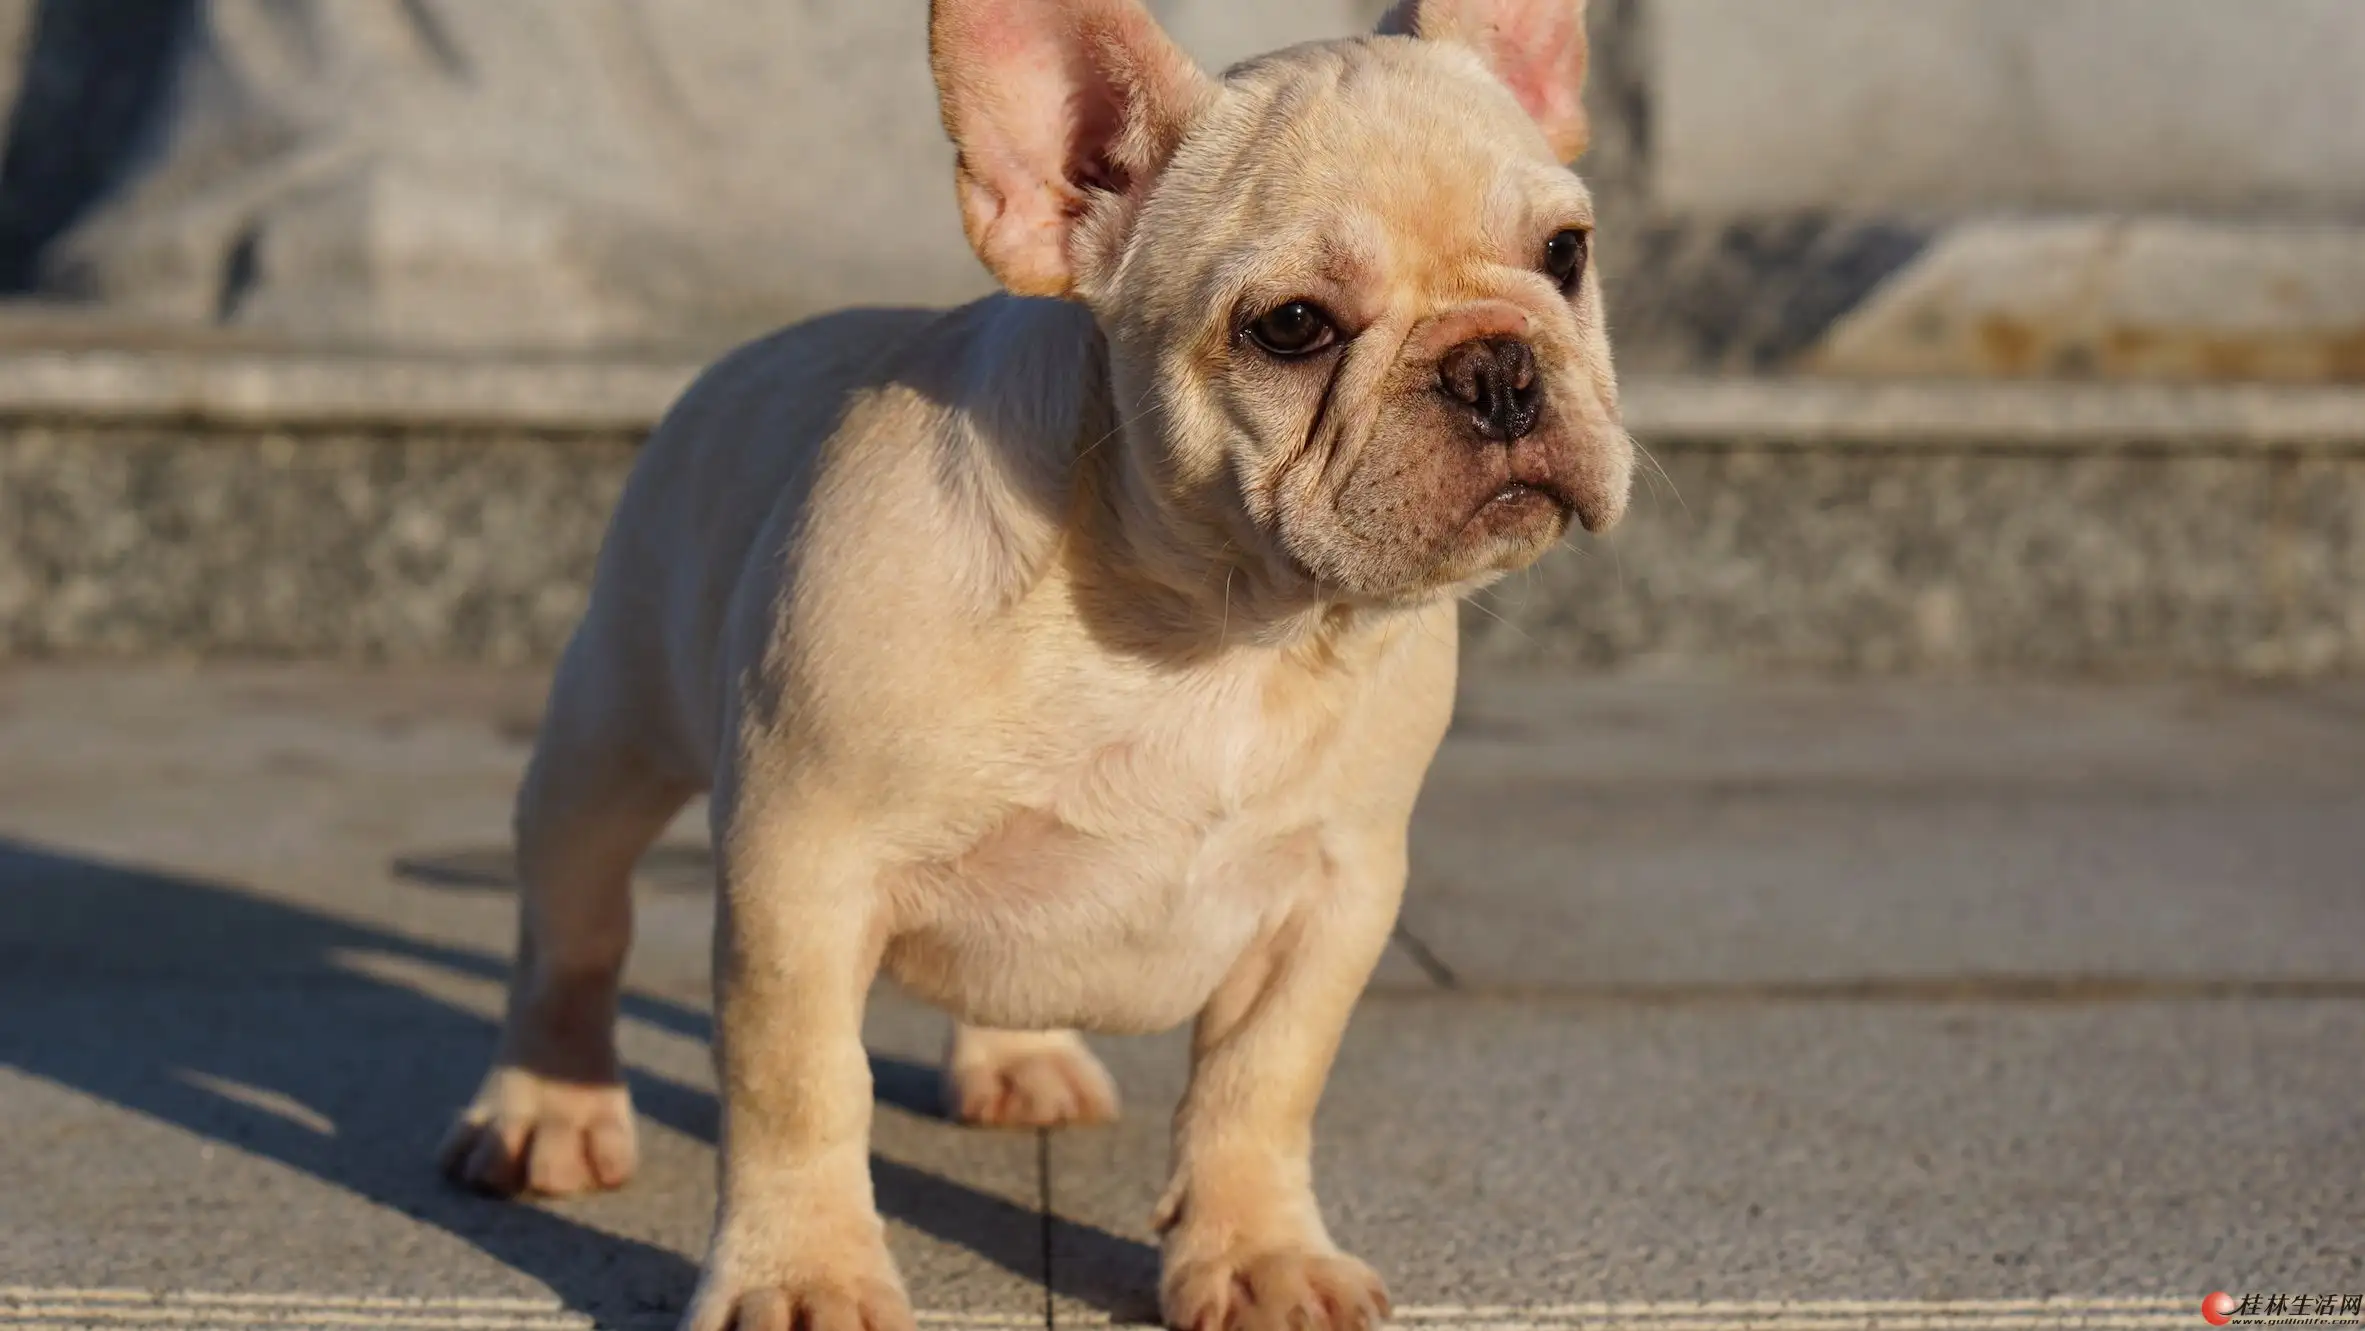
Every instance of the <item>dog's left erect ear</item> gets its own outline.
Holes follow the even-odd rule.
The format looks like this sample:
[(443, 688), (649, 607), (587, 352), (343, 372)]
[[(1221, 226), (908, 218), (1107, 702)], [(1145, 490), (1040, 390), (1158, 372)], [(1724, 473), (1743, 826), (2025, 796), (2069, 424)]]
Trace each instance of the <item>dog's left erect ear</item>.
[(1475, 50), (1530, 114), (1561, 161), (1572, 162), (1583, 153), (1589, 140), (1589, 124), (1581, 98), (1588, 58), (1584, 0), (1398, 0), (1379, 25), (1379, 33), (1455, 42)]
[(932, 0), (930, 52), (944, 124), (958, 151), (957, 187), (966, 234), (981, 259), (1007, 289), (1020, 295), (1069, 296), (1114, 254), (1133, 209), (1212, 89), (1207, 79), (1135, 0)]

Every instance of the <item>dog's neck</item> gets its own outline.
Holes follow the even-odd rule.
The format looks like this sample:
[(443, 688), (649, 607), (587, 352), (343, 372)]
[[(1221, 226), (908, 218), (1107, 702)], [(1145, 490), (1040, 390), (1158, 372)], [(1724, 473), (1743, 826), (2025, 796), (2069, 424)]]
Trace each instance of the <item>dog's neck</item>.
[(1345, 606), (1296, 569), (1249, 520), (1227, 488), (1191, 498), (1164, 469), (1168, 461), (1151, 436), (1158, 427), (1158, 406), (1146, 390), (1119, 393), (1112, 372), (1110, 347), (1094, 321), (1085, 315), (1077, 349), (1088, 361), (1073, 447), (1067, 457), (1068, 505), (1063, 534), (1063, 571), (1079, 596), (1124, 609), (1123, 624), (1143, 635), (1142, 648), (1176, 659), (1205, 660), (1236, 649), (1321, 654), (1367, 625), (1374, 613)]
[(1007, 606), (1047, 589), (1065, 593), (1096, 634), (1131, 652), (1195, 661), (1236, 648), (1324, 650), (1391, 612), (1343, 605), (1296, 571), (1239, 515), (1179, 501), (1138, 432), (1156, 427), (1145, 404), (1124, 411), (1113, 390), (1108, 342), (1087, 309), (1062, 301), (994, 297), (954, 316), (968, 340), (962, 373), (966, 415), (943, 469), (956, 504), (982, 526), (983, 561), (999, 603)]
[(1277, 583), (1257, 553), (1226, 533), (1221, 522), (1182, 510), (1164, 498), (1136, 451), (1103, 448), (1076, 456), (1058, 574), (1086, 616), (1126, 632), (1129, 647), (1144, 654), (1179, 660), (1201, 660), (1240, 650), (1320, 651), (1351, 634), (1375, 614)]

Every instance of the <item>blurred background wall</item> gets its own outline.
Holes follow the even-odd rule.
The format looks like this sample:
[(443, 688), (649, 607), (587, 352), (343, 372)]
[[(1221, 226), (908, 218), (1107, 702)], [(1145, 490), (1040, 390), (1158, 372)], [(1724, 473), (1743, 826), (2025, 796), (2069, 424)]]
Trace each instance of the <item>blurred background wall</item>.
[[(1592, 0), (1594, 145), (1586, 159), (1630, 424), (1654, 456), (1622, 529), (1508, 583), (1464, 621), (1473, 651), (1582, 668), (2365, 673), (2365, 2), (2333, 0)], [(569, 632), (606, 516), (644, 432), (701, 361), (753, 332), (840, 303), (956, 302), (989, 286), (961, 239), (925, 55), (925, 0), (0, 0), (0, 655), (329, 655), (394, 660), (544, 660)], [(1382, 0), (1147, 0), (1210, 68), (1288, 42), (1368, 31)]]
[[(448, 346), (581, 348), (727, 341), (802, 314), (848, 302), (954, 301), (986, 290), (950, 203), (950, 153), (936, 117), (922, 3), (752, 3), (730, 0), (15, 0), (5, 26), (14, 109), (0, 197), (0, 267), (19, 291), (97, 303), (130, 316), (180, 324), (218, 323), (328, 341)], [(1211, 62), (1365, 26), (1376, 6), (1361, 0), (1274, 4), (1173, 0), (1160, 7), (1173, 32)]]
[[(986, 287), (959, 238), (925, 59), (923, 0), (0, 0), (0, 97), (11, 110), (0, 188), (0, 284), (166, 325), (221, 325), (313, 341), (566, 349), (723, 343), (782, 320), (849, 301), (957, 301)], [(1635, 369), (2324, 378), (2365, 378), (2365, 263), (2350, 231), (2365, 209), (2365, 5), (2326, 0), (1594, 0), (1596, 148), (1583, 168), (1603, 197), (1605, 258), (1625, 361)], [(1210, 67), (1287, 42), (1367, 29), (1382, 0), (1152, 0), (1167, 26)]]

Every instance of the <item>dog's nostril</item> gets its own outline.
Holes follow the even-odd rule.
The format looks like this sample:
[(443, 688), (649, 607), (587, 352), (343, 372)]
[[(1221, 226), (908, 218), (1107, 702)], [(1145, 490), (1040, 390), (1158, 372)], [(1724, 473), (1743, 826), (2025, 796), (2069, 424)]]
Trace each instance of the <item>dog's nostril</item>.
[(1532, 387), (1535, 375), (1535, 365), (1532, 350), (1523, 340), (1497, 343), (1496, 359), (1501, 375), (1514, 391), (1524, 391)]
[(1447, 352), (1438, 365), (1439, 383), (1444, 392), (1467, 405), (1480, 407), (1490, 393), (1495, 372), (1492, 345), (1482, 340), (1460, 343)]
[(1517, 440), (1532, 431), (1540, 413), (1541, 394), (1532, 347), (1515, 339), (1475, 339), (1452, 348), (1438, 363), (1438, 390), (1471, 409), (1479, 434), (1502, 443)]

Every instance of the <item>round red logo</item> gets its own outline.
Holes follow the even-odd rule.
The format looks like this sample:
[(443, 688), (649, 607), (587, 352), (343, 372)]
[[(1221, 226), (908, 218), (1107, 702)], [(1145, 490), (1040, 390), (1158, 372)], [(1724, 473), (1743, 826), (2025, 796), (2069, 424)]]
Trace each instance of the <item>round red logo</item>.
[(2222, 1326), (2228, 1324), (2237, 1305), (2233, 1296), (2223, 1291), (2209, 1293), (2201, 1302), (2201, 1312), (2204, 1319), (2213, 1326)]

